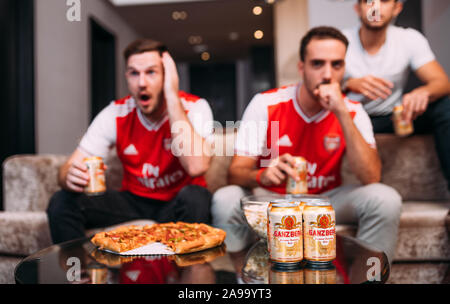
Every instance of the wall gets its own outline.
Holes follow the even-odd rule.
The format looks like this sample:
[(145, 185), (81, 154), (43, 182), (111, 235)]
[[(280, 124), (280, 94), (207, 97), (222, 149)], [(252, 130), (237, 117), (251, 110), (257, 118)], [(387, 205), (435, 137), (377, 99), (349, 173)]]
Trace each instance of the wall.
[(437, 59), (444, 68), (447, 74), (450, 75), (450, 44), (448, 31), (450, 28), (450, 1), (446, 0), (423, 0), (422, 5), (422, 16), (424, 32), (428, 39)]
[(341, 30), (347, 28), (355, 26), (359, 24), (359, 20), (353, 8), (357, 0), (340, 1), (322, 0), (308, 0), (308, 6), (309, 24), (310, 28), (323, 25), (333, 26)]
[(275, 4), (274, 11), (274, 40), (276, 76), (277, 87), (281, 86), (296, 83), (299, 79), (297, 68), (299, 57), (298, 53), (300, 44), (300, 39), (308, 30), (308, 0), (283, 0)]
[(65, 0), (35, 0), (35, 60), (36, 114), (36, 149), (38, 154), (49, 153), (71, 153), (74, 149), (89, 125), (90, 109), (90, 54), (89, 17), (93, 16), (104, 27), (116, 35), (117, 71), (117, 96), (123, 96), (127, 94), (127, 88), (124, 76), (125, 68), (122, 56), (122, 51), (128, 43), (137, 38), (138, 34), (125, 23), (114, 11), (110, 4), (103, 0), (81, 0), (81, 22), (69, 22), (66, 17), (68, 7)]

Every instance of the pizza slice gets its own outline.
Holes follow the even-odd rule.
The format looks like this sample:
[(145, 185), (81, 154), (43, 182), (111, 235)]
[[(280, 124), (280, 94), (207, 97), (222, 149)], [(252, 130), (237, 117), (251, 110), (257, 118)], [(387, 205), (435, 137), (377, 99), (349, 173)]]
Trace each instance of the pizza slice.
[(92, 243), (97, 246), (101, 249), (106, 249), (111, 251), (120, 253), (138, 248), (149, 244), (157, 241), (154, 236), (145, 232), (146, 226), (137, 226), (131, 225), (129, 226), (122, 226), (118, 228), (111, 231), (97, 233), (91, 240)]

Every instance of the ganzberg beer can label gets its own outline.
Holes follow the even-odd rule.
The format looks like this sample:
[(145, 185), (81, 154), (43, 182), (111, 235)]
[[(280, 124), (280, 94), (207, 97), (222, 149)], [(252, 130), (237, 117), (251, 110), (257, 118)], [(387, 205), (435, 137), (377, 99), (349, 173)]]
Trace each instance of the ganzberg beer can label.
[(270, 260), (276, 263), (299, 263), (303, 258), (302, 215), (300, 208), (299, 203), (287, 202), (275, 202), (268, 205), (268, 248)]
[(337, 276), (336, 269), (337, 268), (331, 267), (327, 269), (312, 269), (308, 268), (304, 269), (304, 272), (305, 284), (336, 284), (337, 280)]
[(304, 258), (309, 262), (320, 264), (330, 262), (336, 258), (336, 243), (335, 220), (335, 213), (329, 201), (325, 201), (319, 202), (313, 202), (307, 203), (303, 211), (304, 229)]
[(297, 175), (300, 179), (301, 180), (297, 181), (293, 178), (289, 176), (287, 180), (286, 187), (286, 193), (291, 194), (303, 194), (308, 192), (307, 179), (307, 163), (305, 158), (301, 157), (294, 157), (296, 165), (295, 170)]
[(104, 164), (102, 158), (98, 157), (90, 157), (83, 160), (83, 161), (87, 167), (90, 180), (89, 179), (89, 184), (85, 187), (84, 192), (88, 195), (98, 195), (103, 194), (106, 190), (105, 176), (104, 169)]
[(304, 269), (302, 268), (291, 270), (282, 270), (271, 267), (269, 271), (269, 281), (268, 279), (269, 284), (304, 284)]

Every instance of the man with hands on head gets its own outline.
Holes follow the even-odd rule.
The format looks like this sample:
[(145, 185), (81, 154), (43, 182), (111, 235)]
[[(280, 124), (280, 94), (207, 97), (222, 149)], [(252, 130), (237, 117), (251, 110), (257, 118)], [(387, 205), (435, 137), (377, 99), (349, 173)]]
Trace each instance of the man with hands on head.
[[(340, 84), (344, 77), (347, 40), (338, 30), (328, 27), (318, 27), (310, 30), (303, 38), (301, 42), (298, 70), (304, 82), (257, 94), (246, 108), (236, 140), (235, 153), (229, 171), (229, 181), (232, 185), (220, 189), (214, 194), (212, 206), (213, 224), (228, 231), (226, 242), (228, 251), (240, 251), (255, 239), (253, 233), (246, 227), (239, 200), (260, 186), (270, 193), (286, 194), (286, 182), (288, 175), (296, 179), (294, 156), (303, 156), (308, 164), (308, 193), (313, 194), (322, 194), (329, 197), (336, 212), (337, 224), (359, 224), (357, 238), (366, 242), (385, 252), (392, 261), (396, 243), (401, 204), (401, 198), (395, 190), (380, 183), (381, 167), (369, 117), (360, 104), (347, 99), (342, 92)], [(362, 185), (341, 186), (340, 168), (345, 152), (351, 168)], [(255, 128), (250, 127), (256, 122), (261, 124)], [(256, 134), (247, 130), (257, 130)]]
[[(354, 28), (342, 31), (350, 41), (346, 59), (347, 65), (345, 79), (345, 85), (349, 98), (360, 101), (371, 118), (375, 133), (394, 133), (392, 115), (394, 106), (402, 105), (404, 109), (402, 115), (407, 122), (413, 122), (416, 133), (433, 133), (435, 140), (436, 150), (450, 190), (450, 122), (450, 83), (446, 73), (435, 57), (426, 38), (419, 32), (410, 28), (402, 28), (390, 24), (402, 11), (403, 3), (397, 0), (370, 1), (364, 0), (358, 0), (354, 8), (361, 21), (361, 25)], [(411, 69), (424, 84), (409, 92), (403, 92)]]
[[(212, 134), (212, 112), (206, 100), (179, 90), (179, 80), (175, 63), (162, 43), (148, 39), (141, 39), (130, 44), (125, 51), (126, 75), (130, 96), (114, 101), (99, 113), (90, 126), (76, 149), (59, 171), (59, 184), (63, 189), (52, 196), (47, 211), (52, 239), (55, 244), (84, 236), (85, 229), (109, 226), (137, 219), (150, 219), (159, 222), (180, 221), (209, 223), (211, 195), (207, 189), (203, 175), (208, 169), (211, 157), (210, 146), (206, 138)], [(104, 194), (97, 196), (88, 196), (82, 192), (88, 184), (89, 176), (83, 159), (90, 156), (99, 156), (105, 158), (114, 146), (123, 167), (124, 174), (120, 191), (107, 190)]]

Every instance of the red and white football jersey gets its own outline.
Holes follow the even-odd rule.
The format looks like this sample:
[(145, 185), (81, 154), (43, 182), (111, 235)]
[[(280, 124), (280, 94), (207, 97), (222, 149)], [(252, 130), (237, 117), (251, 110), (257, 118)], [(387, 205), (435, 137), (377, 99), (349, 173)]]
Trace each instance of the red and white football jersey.
[[(342, 159), (345, 152), (346, 145), (342, 128), (336, 116), (331, 112), (325, 109), (311, 117), (307, 117), (303, 112), (297, 100), (297, 95), (300, 85), (292, 85), (258, 94), (251, 101), (244, 114), (236, 140), (235, 151), (237, 155), (253, 157), (257, 159), (259, 168), (266, 167), (270, 160), (286, 153), (296, 156), (302, 156), (307, 160), (308, 176), (308, 192), (313, 194), (328, 191), (341, 185), (341, 177), (340, 172)], [(371, 122), (361, 104), (345, 99), (346, 105), (357, 128), (365, 140), (371, 147), (376, 148)], [(284, 194), (286, 184), (275, 187), (267, 187), (268, 190)]]
[[(177, 157), (172, 154), (171, 145), (172, 139), (168, 114), (166, 113), (159, 122), (150, 122), (141, 112), (132, 97), (127, 97), (113, 102), (104, 109), (94, 120), (79, 144), (79, 148), (90, 155), (106, 157), (110, 148), (115, 146), (119, 157), (123, 165), (124, 173), (121, 190), (130, 192), (140, 196), (169, 202), (185, 185), (194, 184), (206, 186), (205, 178), (201, 177), (193, 178), (187, 174)], [(182, 104), (193, 127), (198, 134), (205, 138), (209, 137), (212, 133), (212, 112), (207, 100), (180, 91), (180, 97)]]

